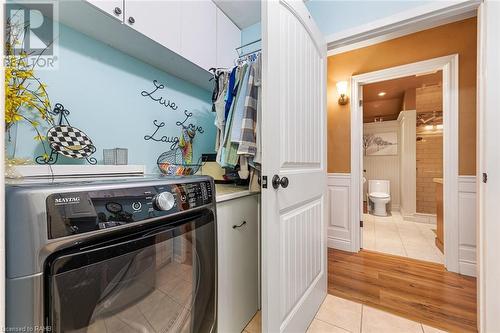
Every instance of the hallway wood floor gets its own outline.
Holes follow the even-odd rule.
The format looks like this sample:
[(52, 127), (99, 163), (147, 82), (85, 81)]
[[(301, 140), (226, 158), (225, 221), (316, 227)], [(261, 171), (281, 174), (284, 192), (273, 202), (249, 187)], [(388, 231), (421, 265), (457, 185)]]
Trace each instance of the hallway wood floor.
[(374, 307), (451, 332), (476, 332), (476, 279), (446, 271), (442, 265), (422, 261), (363, 250), (358, 253), (351, 253), (338, 250), (328, 249), (328, 293), (343, 298), (348, 299)]

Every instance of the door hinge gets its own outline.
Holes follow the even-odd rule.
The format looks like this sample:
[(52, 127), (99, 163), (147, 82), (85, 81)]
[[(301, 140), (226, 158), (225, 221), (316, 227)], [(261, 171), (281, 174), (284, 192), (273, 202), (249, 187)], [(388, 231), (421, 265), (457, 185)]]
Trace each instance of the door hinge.
[(483, 183), (487, 183), (488, 177), (487, 173), (482, 173), (482, 181)]
[(363, 226), (363, 221), (361, 219), (360, 224), (361, 229)]
[(359, 106), (361, 107), (363, 105), (363, 101), (361, 100), (359, 100)]
[(262, 179), (262, 188), (266, 189), (267, 187), (267, 182), (268, 184), (267, 177), (268, 176), (263, 176)]

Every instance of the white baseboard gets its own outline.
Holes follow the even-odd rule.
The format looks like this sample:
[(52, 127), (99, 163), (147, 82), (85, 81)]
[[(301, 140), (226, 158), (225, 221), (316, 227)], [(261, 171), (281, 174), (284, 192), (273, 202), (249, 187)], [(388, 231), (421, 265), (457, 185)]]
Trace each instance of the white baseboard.
[(460, 261), (459, 264), (459, 270), (460, 274), (468, 276), (475, 277), (477, 276), (476, 267), (476, 262), (470, 262)]
[(328, 247), (331, 248), (339, 250), (351, 252), (351, 242), (344, 239), (340, 239), (332, 237), (328, 237), (327, 244)]

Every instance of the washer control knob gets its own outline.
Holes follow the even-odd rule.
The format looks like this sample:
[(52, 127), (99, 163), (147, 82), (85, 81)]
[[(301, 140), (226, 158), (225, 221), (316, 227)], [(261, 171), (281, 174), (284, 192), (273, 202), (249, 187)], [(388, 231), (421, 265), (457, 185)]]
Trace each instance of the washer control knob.
[(162, 192), (158, 194), (153, 198), (153, 202), (154, 206), (157, 210), (166, 211), (170, 210), (175, 204), (175, 199), (172, 193), (168, 192)]

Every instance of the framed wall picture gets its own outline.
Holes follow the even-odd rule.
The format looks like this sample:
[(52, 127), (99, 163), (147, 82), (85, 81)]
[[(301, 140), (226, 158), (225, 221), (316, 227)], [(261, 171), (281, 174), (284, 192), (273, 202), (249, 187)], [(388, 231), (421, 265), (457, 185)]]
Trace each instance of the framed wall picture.
[(364, 134), (363, 139), (363, 147), (365, 156), (383, 155), (398, 155), (398, 137), (397, 132), (385, 132), (383, 133)]

